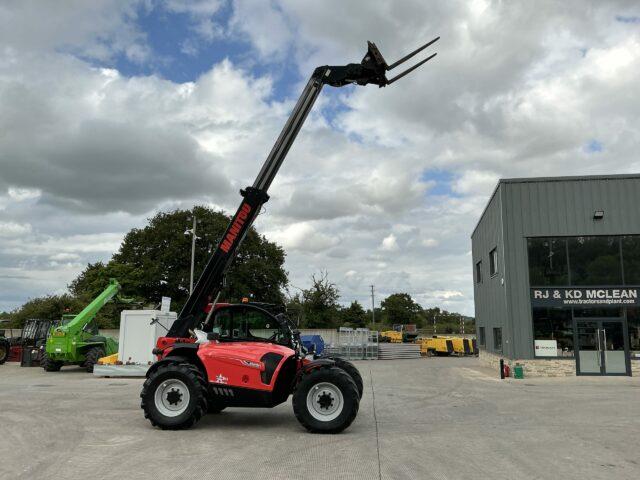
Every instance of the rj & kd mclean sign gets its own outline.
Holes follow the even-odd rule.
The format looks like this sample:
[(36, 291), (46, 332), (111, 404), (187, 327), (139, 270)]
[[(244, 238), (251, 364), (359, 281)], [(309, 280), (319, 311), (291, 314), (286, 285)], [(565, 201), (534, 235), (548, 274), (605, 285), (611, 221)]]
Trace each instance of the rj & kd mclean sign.
[(612, 306), (636, 306), (640, 305), (640, 287), (623, 287), (603, 288), (594, 287), (590, 288), (531, 288), (531, 295), (532, 306), (537, 307), (570, 306), (593, 306), (597, 305)]

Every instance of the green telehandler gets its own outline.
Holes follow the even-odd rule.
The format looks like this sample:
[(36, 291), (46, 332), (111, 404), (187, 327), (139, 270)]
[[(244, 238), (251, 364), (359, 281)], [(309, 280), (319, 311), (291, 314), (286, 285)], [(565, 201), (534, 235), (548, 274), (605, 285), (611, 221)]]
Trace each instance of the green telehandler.
[(50, 372), (59, 371), (63, 365), (80, 365), (91, 373), (99, 358), (118, 352), (118, 343), (112, 338), (99, 335), (98, 327), (94, 318), (103, 306), (119, 293), (121, 285), (114, 279), (110, 279), (109, 284), (105, 290), (99, 295), (77, 315), (63, 315), (61, 324), (51, 329), (46, 342), (45, 351), (42, 357), (41, 364), (45, 371)]

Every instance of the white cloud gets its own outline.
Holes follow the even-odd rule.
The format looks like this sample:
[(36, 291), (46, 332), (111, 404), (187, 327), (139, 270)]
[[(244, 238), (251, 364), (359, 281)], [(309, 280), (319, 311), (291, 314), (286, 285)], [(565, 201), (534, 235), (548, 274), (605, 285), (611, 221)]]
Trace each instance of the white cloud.
[(21, 224), (13, 222), (0, 222), (0, 237), (9, 238), (22, 237), (27, 234), (31, 232), (31, 224)]
[[(425, 306), (437, 305), (471, 314), (473, 310), (469, 236), (499, 177), (638, 172), (640, 109), (635, 91), (640, 72), (640, 33), (637, 26), (616, 21), (616, 15), (627, 14), (635, 5), (625, 2), (601, 2), (586, 9), (577, 1), (559, 3), (476, 1), (428, 3), (419, 0), (363, 2), (235, 1), (228, 26), (219, 23), (220, 1), (159, 3), (82, 2), (52, 7), (45, 2), (17, 2), (0, 8), (0, 148), (0, 225), (7, 225), (0, 247), (0, 307), (21, 303), (25, 297), (63, 288), (79, 268), (61, 263), (86, 262), (109, 258), (127, 229), (141, 225), (155, 210), (204, 203), (231, 210), (238, 205), (237, 189), (251, 183), (278, 134), (298, 93), (280, 102), (284, 72), (299, 69), (301, 84), (317, 65), (349, 63), (361, 59), (367, 39), (375, 41), (389, 62), (437, 34), (443, 38), (429, 50), (440, 54), (421, 69), (389, 88), (350, 88), (322, 94), (270, 191), (271, 197), (255, 226), (285, 247), (292, 284), (306, 286), (311, 273), (325, 268), (340, 287), (343, 301), (368, 302), (369, 285), (375, 284), (378, 299), (396, 291), (407, 291)], [(137, 62), (151, 62), (153, 55), (138, 20), (147, 7), (187, 16), (195, 36), (182, 45), (186, 55), (199, 55), (200, 45), (213, 45), (219, 40), (249, 42), (254, 50), (216, 64), (193, 82), (179, 84), (154, 76), (126, 76), (111, 68), (114, 55), (125, 55)], [(18, 283), (2, 282), (2, 275), (30, 277)], [(595, 140), (603, 147), (595, 156), (585, 147)], [(57, 255), (77, 255), (81, 258), (51, 259)], [(255, 64), (266, 74), (248, 73)]]
[(269, 231), (265, 233), (270, 240), (275, 241), (281, 245), (287, 250), (315, 253), (321, 252), (338, 244), (338, 239), (322, 233), (317, 230), (311, 223), (305, 222), (300, 222), (288, 226), (282, 230), (276, 231)]
[(42, 193), (40, 189), (34, 188), (31, 189), (27, 188), (23, 188), (9, 187), (8, 191), (8, 195), (14, 200), (19, 201), (32, 200), (36, 199), (40, 197)]
[(72, 52), (90, 58), (103, 61), (112, 60), (116, 54), (123, 53), (134, 61), (145, 61), (150, 53), (146, 44), (146, 37), (136, 24), (138, 7), (142, 4), (141, 0), (130, 2), (81, 1), (61, 5), (57, 2), (42, 2), (26, 0), (15, 2), (5, 2), (0, 8), (0, 44), (7, 50), (30, 54), (48, 51)]
[(381, 250), (390, 252), (393, 251), (397, 251), (399, 248), (396, 237), (394, 234), (390, 234), (382, 240), (380, 247)]
[(439, 243), (436, 239), (432, 238), (426, 238), (421, 240), (422, 245), (428, 248), (430, 248), (435, 247), (439, 245)]
[(49, 256), (50, 260), (55, 261), (70, 261), (79, 260), (80, 258), (79, 254), (62, 252)]
[(207, 17), (215, 14), (223, 4), (220, 0), (164, 0), (164, 7), (169, 11), (180, 13), (188, 13), (195, 16), (205, 16)]
[(492, 172), (480, 171), (475, 171), (466, 171), (453, 183), (453, 189), (455, 192), (467, 195), (480, 195), (485, 197), (489, 196), (499, 180), (500, 176)]

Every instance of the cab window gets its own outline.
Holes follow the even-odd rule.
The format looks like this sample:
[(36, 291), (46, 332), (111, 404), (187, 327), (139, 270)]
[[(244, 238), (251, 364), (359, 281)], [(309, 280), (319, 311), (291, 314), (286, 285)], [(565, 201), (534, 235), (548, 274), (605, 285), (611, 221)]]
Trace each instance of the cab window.
[(222, 339), (236, 340), (247, 339), (268, 339), (273, 337), (279, 330), (278, 325), (274, 318), (262, 311), (250, 308), (240, 308), (236, 309), (223, 309), (216, 313), (213, 326), (212, 331), (219, 334)]
[(97, 323), (94, 318), (87, 324), (85, 324), (83, 328), (84, 332), (88, 333), (92, 335), (98, 335), (99, 331)]
[(227, 309), (223, 309), (216, 313), (214, 318), (214, 322), (211, 332), (219, 334), (221, 338), (231, 338), (231, 334), (233, 326), (232, 323), (232, 316), (231, 311)]
[(235, 317), (236, 322), (245, 338), (257, 338), (268, 339), (270, 338), (279, 331), (279, 329), (275, 319), (261, 311), (247, 308), (238, 311)]

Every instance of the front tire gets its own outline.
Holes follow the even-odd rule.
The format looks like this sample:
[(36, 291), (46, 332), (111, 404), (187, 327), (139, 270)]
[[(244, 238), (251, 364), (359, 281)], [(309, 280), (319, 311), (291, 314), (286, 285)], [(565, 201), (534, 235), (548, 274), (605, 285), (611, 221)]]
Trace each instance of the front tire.
[(44, 351), (40, 361), (40, 364), (46, 372), (56, 372), (60, 370), (63, 365), (63, 362), (55, 361), (50, 358)]
[(85, 357), (85, 361), (83, 365), (88, 373), (93, 373), (94, 367), (97, 364), (98, 360), (106, 355), (105, 351), (103, 347), (94, 347), (87, 351)]
[(8, 358), (10, 350), (10, 345), (9, 341), (4, 339), (0, 339), (0, 365), (4, 364)]
[(345, 371), (337, 367), (321, 367), (313, 370), (303, 376), (296, 386), (293, 396), (293, 407), (296, 418), (307, 430), (313, 433), (338, 433), (349, 427), (357, 415), (359, 404), (359, 396), (357, 387), (351, 376)]
[(344, 360), (340, 358), (334, 358), (335, 365), (348, 373), (352, 378), (358, 389), (359, 399), (362, 398), (364, 386), (363, 385), (363, 380), (358, 370), (351, 362)]
[(145, 416), (153, 426), (159, 427), (164, 430), (174, 430), (187, 429), (193, 426), (208, 411), (206, 379), (196, 366), (186, 363), (172, 363), (159, 366), (144, 383), (140, 396), (142, 400), (141, 405)]

